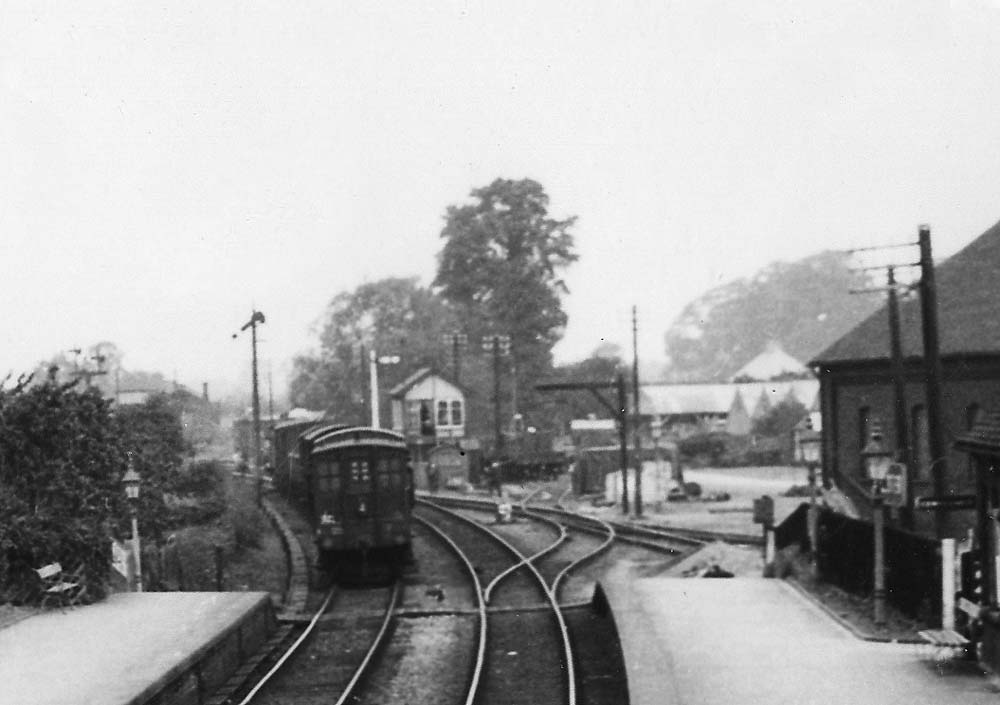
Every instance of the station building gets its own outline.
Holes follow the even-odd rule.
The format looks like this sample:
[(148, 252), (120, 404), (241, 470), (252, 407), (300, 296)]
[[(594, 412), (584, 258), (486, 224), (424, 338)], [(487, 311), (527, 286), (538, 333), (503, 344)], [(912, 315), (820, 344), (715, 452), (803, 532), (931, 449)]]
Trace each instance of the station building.
[(891, 512), (889, 522), (928, 536), (963, 538), (976, 522), (974, 509), (943, 512), (937, 520), (933, 511), (922, 511), (914, 505), (918, 498), (933, 496), (932, 468), (943, 462), (944, 494), (949, 497), (975, 494), (977, 487), (975, 466), (966, 454), (952, 444), (957, 437), (971, 430), (985, 409), (1000, 409), (1000, 316), (996, 307), (1000, 297), (1000, 222), (935, 268), (937, 291), (941, 370), (941, 419), (947, 450), (943, 458), (930, 458), (930, 452), (920, 300), (917, 295), (901, 297), (899, 308), (904, 375), (906, 422), (903, 428), (896, 428), (887, 305), (883, 307), (823, 351), (810, 363), (820, 381), (820, 408), (823, 420), (823, 466), (825, 483), (835, 486), (850, 498), (862, 516), (871, 516), (871, 481), (867, 478), (861, 451), (868, 442), (874, 424), (880, 425), (887, 445), (894, 448), (901, 433), (909, 449), (905, 506)]

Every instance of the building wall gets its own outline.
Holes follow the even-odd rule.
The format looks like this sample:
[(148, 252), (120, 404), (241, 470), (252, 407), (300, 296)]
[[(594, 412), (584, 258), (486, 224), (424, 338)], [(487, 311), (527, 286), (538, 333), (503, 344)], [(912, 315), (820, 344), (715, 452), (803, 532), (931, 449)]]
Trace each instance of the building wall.
[[(859, 451), (868, 440), (862, 437), (864, 409), (868, 428), (872, 420), (878, 420), (887, 446), (894, 447), (897, 434), (892, 386), (887, 363), (823, 372), (822, 377), (821, 401), (824, 420), (824, 465), (837, 486), (848, 494), (863, 511), (868, 511), (866, 476)], [(975, 475), (967, 455), (950, 447), (955, 436), (969, 429), (970, 411), (1000, 407), (1000, 358), (973, 360), (942, 360), (941, 410), (947, 454), (946, 493), (971, 494), (975, 492)], [(913, 467), (920, 454), (915, 452), (918, 442), (926, 450), (926, 427), (913, 428), (916, 407), (926, 408), (925, 389), (922, 370), (918, 365), (907, 366), (905, 391), (910, 459), (909, 486), (911, 498), (934, 495), (932, 474), (926, 463)], [(945, 526), (946, 534), (960, 538), (973, 526), (973, 512), (949, 512)], [(930, 535), (934, 534), (934, 512), (915, 510), (912, 514), (914, 530)], [(900, 522), (906, 517), (893, 517)]]

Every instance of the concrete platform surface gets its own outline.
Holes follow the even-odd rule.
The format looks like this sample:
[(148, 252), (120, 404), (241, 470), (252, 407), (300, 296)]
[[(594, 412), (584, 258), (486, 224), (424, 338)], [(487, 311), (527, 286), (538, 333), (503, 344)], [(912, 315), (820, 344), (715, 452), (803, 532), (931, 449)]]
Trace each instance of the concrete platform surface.
[(933, 652), (924, 646), (867, 642), (857, 638), (797, 591), (780, 580), (757, 578), (708, 579), (698, 578), (640, 578), (625, 564), (613, 570), (602, 583), (617, 623), (625, 655), (631, 705), (720, 705), (733, 703), (770, 705), (837, 704), (939, 705), (955, 702), (971, 705), (997, 703), (1000, 696), (992, 681), (967, 662), (936, 661)]
[(114, 595), (104, 602), (63, 611), (55, 610), (28, 618), (0, 631), (0, 705), (120, 705), (140, 701), (151, 688), (179, 675), (199, 653), (216, 643), (222, 635), (264, 607), (270, 610), (268, 593), (127, 593)]

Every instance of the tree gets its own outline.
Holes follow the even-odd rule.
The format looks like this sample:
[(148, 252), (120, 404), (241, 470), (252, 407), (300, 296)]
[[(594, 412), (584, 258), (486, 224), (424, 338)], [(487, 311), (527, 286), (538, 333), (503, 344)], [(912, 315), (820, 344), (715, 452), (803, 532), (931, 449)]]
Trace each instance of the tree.
[(552, 366), (551, 349), (561, 337), (567, 321), (561, 298), (568, 290), (562, 276), (563, 270), (578, 258), (570, 231), (577, 218), (558, 220), (548, 217), (549, 199), (541, 185), (530, 179), (514, 180), (498, 179), (488, 186), (471, 191), (474, 203), (448, 207), (441, 236), (445, 243), (438, 257), (438, 271), (434, 284), (444, 299), (456, 307), (471, 341), (478, 341), (483, 334), (509, 335), (511, 340), (511, 360), (521, 404), (530, 408), (534, 399), (533, 381), (548, 374)]
[(318, 353), (301, 355), (295, 358), (289, 394), (293, 405), (326, 410), (337, 419), (346, 422), (368, 423), (369, 367), (368, 353), (373, 349), (380, 355), (399, 355), (400, 364), (380, 367), (380, 390), (384, 396), (390, 387), (421, 367), (437, 365), (443, 357), (442, 335), (456, 328), (455, 317), (446, 304), (431, 290), (419, 285), (416, 278), (389, 278), (358, 286), (354, 291), (338, 293), (327, 307), (319, 337), (320, 347)]
[(786, 398), (774, 406), (754, 422), (753, 432), (760, 436), (785, 439), (790, 436), (792, 430), (808, 413), (806, 407), (794, 398)]
[(173, 522), (164, 497), (176, 486), (183, 445), (180, 422), (166, 398), (155, 398), (143, 405), (118, 409), (93, 386), (82, 390), (75, 380), (61, 384), (52, 378), (35, 384), (27, 375), (10, 388), (0, 387), (0, 518), (0, 598), (31, 599), (32, 568), (57, 560), (69, 571), (83, 565), (88, 597), (98, 599), (104, 590), (110, 559), (110, 538), (129, 536), (129, 513), (121, 484), (129, 451), (134, 452), (135, 465), (142, 478), (141, 509), (144, 536), (155, 540)]

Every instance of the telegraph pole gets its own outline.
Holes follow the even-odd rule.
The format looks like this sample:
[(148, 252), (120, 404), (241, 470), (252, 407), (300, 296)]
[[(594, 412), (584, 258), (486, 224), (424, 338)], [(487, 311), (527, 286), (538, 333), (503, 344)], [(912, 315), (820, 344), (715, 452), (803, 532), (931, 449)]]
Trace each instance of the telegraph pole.
[(449, 345), (451, 349), (451, 353), (454, 376), (456, 383), (460, 383), (460, 350), (468, 343), (467, 335), (463, 333), (454, 332), (443, 334), (442, 339), (445, 345)]
[[(941, 364), (939, 354), (939, 337), (935, 278), (929, 225), (919, 225), (920, 266), (921, 274), (920, 286), (921, 313), (923, 332), (925, 387), (929, 438), (930, 464), (934, 494), (938, 498), (946, 495), (946, 447), (941, 417)], [(945, 508), (939, 507), (935, 509), (935, 527), (938, 540), (944, 538), (947, 515)]]
[[(262, 503), (263, 479), (260, 461), (261, 449), (261, 441), (260, 432), (261, 428), (258, 380), (257, 331), (257, 325), (265, 323), (265, 317), (261, 312), (254, 310), (249, 321), (242, 326), (239, 331), (251, 330), (252, 352), (252, 401), (254, 454), (253, 465), (256, 482), (256, 497), (258, 505)], [(237, 338), (237, 334), (233, 334), (233, 338)]]
[(638, 365), (637, 330), (637, 307), (633, 305), (632, 310), (633, 344), (633, 367), (632, 372), (633, 394), (633, 423), (634, 451), (636, 468), (635, 491), (635, 517), (641, 517), (643, 512), (642, 493), (642, 458), (639, 426), (640, 412), (640, 395)]
[(501, 429), (500, 414), (500, 354), (509, 354), (510, 344), (510, 337), (506, 335), (494, 335), (483, 337), (482, 345), (484, 350), (492, 351), (493, 361), (494, 392), (493, 396), (495, 448), (494, 455), (498, 458), (502, 456), (504, 448), (504, 442)]
[[(895, 277), (895, 267), (890, 265), (887, 269), (888, 309), (892, 373), (895, 399), (896, 461), (909, 467), (909, 456), (905, 393), (905, 373), (901, 340), (898, 296)], [(906, 504), (901, 508), (903, 524), (908, 528), (912, 528), (912, 513), (913, 499), (911, 490), (906, 492)]]

